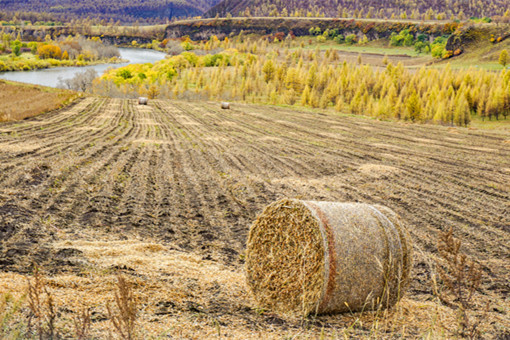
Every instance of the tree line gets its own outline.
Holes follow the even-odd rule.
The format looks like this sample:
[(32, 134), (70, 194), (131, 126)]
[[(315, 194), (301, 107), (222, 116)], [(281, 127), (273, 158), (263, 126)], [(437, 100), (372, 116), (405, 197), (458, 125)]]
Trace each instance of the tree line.
[(236, 16), (309, 17), (371, 18), (392, 19), (439, 20), (463, 20), (471, 18), (490, 18), (510, 22), (510, 12), (507, 0), (491, 0), (482, 2), (477, 0), (407, 0), (403, 1), (397, 0), (307, 0), (255, 0), (247, 2), (236, 0), (225, 0), (204, 14), (210, 17), (232, 15)]
[[(495, 72), (476, 69), (454, 70), (448, 65), (443, 69), (422, 68), (418, 70), (405, 69), (402, 64), (393, 65), (390, 61), (386, 68), (376, 68), (363, 64), (361, 59), (356, 63), (341, 62), (335, 50), (320, 51), (288, 50), (281, 51), (270, 48), (268, 41), (219, 41), (214, 38), (204, 43), (182, 42), (194, 44), (195, 49), (153, 64), (131, 65), (108, 72), (95, 82), (94, 89), (97, 94), (128, 96), (147, 95), (151, 97), (172, 98), (207, 98), (217, 100), (237, 100), (254, 103), (268, 103), (276, 105), (294, 105), (325, 109), (330, 108), (342, 112), (367, 115), (383, 119), (409, 120), (415, 122), (432, 121), (445, 124), (468, 126), (473, 114), (489, 119), (506, 118), (510, 112), (510, 70)], [(213, 54), (193, 53), (199, 51), (217, 50), (220, 46), (224, 52)]]

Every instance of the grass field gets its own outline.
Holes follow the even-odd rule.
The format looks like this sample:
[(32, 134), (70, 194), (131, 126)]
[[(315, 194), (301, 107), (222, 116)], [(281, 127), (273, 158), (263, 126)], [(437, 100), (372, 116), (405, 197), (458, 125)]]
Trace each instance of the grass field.
[(0, 107), (0, 122), (20, 120), (63, 107), (76, 99), (78, 95), (71, 91), (50, 88), (0, 80), (0, 101), (2, 104)]
[[(149, 106), (139, 106), (132, 100), (87, 97), (66, 109), (19, 122), (0, 124), (0, 239), (0, 292), (11, 292), (16, 299), (24, 293), (31, 262), (38, 262), (48, 277), (48, 285), (60, 315), (57, 326), (72, 338), (72, 317), (85, 305), (92, 311), (92, 334), (100, 339), (111, 331), (105, 304), (113, 301), (115, 274), (120, 271), (134, 286), (139, 312), (138, 330), (147, 338), (264, 338), (375, 337), (450, 338), (457, 327), (456, 311), (438, 302), (432, 291), (437, 232), (453, 227), (455, 235), (463, 240), (463, 251), (482, 265), (484, 276), (471, 316), (483, 320), (479, 328), (486, 339), (506, 335), (510, 326), (509, 242), (510, 158), (510, 133), (506, 130), (488, 131), (388, 122), (278, 107), (234, 104), (233, 110), (221, 110), (216, 103), (153, 100)], [(263, 207), (282, 196), (313, 200), (350, 201), (382, 204), (401, 214), (415, 242), (415, 259), (410, 290), (399, 305), (385, 314), (358, 313), (298, 320), (259, 309), (246, 289), (243, 271), (245, 242), (250, 224)], [(488, 302), (488, 313), (482, 312)]]
[[(428, 53), (419, 53), (415, 51), (413, 47), (400, 47), (390, 46), (388, 39), (383, 39), (369, 42), (365, 45), (356, 44), (350, 45), (345, 43), (341, 44), (336, 43), (333, 41), (328, 41), (324, 43), (320, 43), (314, 42), (315, 37), (305, 37), (303, 38), (297, 38), (297, 42), (301, 41), (305, 42), (304, 49), (314, 49), (318, 48), (321, 50), (325, 50), (332, 49), (340, 51), (352, 52), (364, 54), (364, 53), (381, 55), (396, 56), (423, 57), (429, 57), (432, 59)], [(309, 40), (312, 40), (312, 45), (308, 44)]]

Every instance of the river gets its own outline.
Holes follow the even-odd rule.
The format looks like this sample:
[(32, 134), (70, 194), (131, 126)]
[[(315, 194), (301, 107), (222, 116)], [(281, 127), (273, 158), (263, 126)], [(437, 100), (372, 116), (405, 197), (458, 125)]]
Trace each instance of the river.
[(117, 68), (131, 64), (144, 63), (152, 63), (164, 59), (166, 54), (162, 52), (146, 49), (119, 48), (120, 54), (122, 59), (129, 60), (127, 63), (115, 64), (103, 64), (80, 67), (62, 67), (43, 69), (31, 71), (17, 71), (0, 73), (0, 79), (2, 79), (52, 87), (57, 87), (60, 78), (65, 79), (73, 78), (76, 73), (83, 72), (89, 69), (94, 69), (100, 75), (109, 68)]

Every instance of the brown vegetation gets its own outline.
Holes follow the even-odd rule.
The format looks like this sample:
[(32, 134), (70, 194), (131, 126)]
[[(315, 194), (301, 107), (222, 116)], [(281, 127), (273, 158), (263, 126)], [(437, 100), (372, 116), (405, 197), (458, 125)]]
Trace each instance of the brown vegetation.
[(213, 17), (217, 15), (224, 17), (229, 15), (240, 16), (257, 16), (286, 17), (290, 16), (299, 17), (333, 17), (356, 18), (376, 18), (387, 19), (394, 18), (428, 20), (458, 19), (462, 20), (472, 17), (501, 17), (510, 18), (510, 10), (508, 10), (508, 3), (504, 0), (492, 0), (483, 2), (454, 0), (449, 2), (444, 1), (410, 0), (403, 1), (389, 0), (384, 1), (376, 0), (287, 0), (280, 1), (270, 0), (224, 0), (207, 12), (205, 16)]
[(184, 1), (172, 0), (155, 0), (151, 1), (129, 0), (120, 2), (108, 0), (83, 0), (78, 2), (70, 0), (58, 0), (53, 2), (51, 7), (44, 1), (34, 0), (32, 1), (9, 1), (2, 3), (2, 12), (0, 15), (0, 20), (11, 20), (13, 18), (37, 21), (56, 19), (69, 22), (78, 18), (92, 18), (102, 22), (100, 24), (112, 23), (118, 20), (123, 22), (134, 23), (139, 21), (146, 22), (164, 22), (172, 19), (176, 17), (186, 17), (199, 15), (219, 2), (219, 0), (188, 0)]
[(72, 101), (77, 98), (77, 94), (74, 92), (18, 83), (4, 81), (0, 80), (0, 101), (2, 104), (0, 107), (0, 122), (5, 121), (11, 121), (20, 120), (63, 107)]
[[(139, 106), (135, 100), (86, 98), (72, 107), (18, 123), (0, 125), (0, 269), (0, 293), (10, 292), (16, 302), (24, 292), (29, 263), (36, 262), (48, 273), (46, 282), (60, 316), (56, 327), (63, 336), (75, 337), (74, 317), (86, 305), (93, 321), (89, 337), (104, 338), (113, 328), (105, 305), (114, 306), (119, 270), (130, 284), (138, 307), (137, 332), (147, 337), (204, 338), (223, 337), (238, 338), (329, 337), (386, 337), (423, 338), (452, 337), (459, 323), (456, 309), (436, 300), (431, 277), (434, 259), (439, 258), (436, 246), (437, 231), (452, 227), (454, 235), (463, 239), (463, 252), (481, 266), (484, 274), (469, 313), (473, 320), (484, 315), (487, 302), (490, 307), (478, 328), (484, 338), (502, 337), (510, 326), (508, 255), (510, 180), (508, 132), (489, 132), (471, 129), (386, 122), (314, 111), (240, 104), (233, 105), (231, 110), (223, 110), (215, 103), (152, 100), (147, 106)], [(403, 218), (414, 241), (415, 259), (408, 293), (396, 307), (383, 313), (369, 312), (296, 320), (259, 308), (247, 291), (243, 271), (245, 245), (249, 226), (264, 206), (282, 197), (324, 201), (363, 202), (388, 206)], [(16, 329), (16, 320), (10, 320), (10, 329)]]

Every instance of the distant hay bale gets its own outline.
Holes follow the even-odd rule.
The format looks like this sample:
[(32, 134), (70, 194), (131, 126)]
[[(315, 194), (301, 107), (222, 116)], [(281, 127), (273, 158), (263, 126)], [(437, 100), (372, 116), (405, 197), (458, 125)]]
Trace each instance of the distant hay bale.
[(221, 104), (221, 108), (224, 109), (230, 109), (230, 103), (226, 102), (222, 102)]
[(410, 237), (395, 213), (388, 208), (375, 205), (353, 203), (319, 202), (284, 199), (267, 206), (250, 228), (246, 254), (246, 268), (248, 284), (260, 305), (278, 312), (303, 315), (368, 310), (391, 307), (401, 298), (408, 284), (412, 258), (412, 247)]
[(138, 102), (139, 105), (147, 105), (148, 103), (148, 98), (146, 97), (139, 97)]

